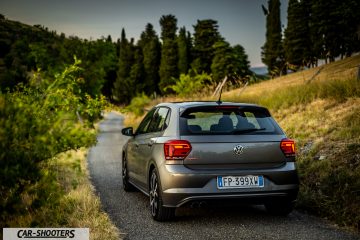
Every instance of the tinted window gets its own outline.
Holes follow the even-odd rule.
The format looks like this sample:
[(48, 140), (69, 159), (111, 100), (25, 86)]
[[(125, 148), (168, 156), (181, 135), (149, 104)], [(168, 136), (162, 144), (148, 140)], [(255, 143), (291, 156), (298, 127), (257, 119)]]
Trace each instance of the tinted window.
[(154, 114), (151, 122), (150, 123), (148, 130), (148, 132), (158, 132), (164, 130), (167, 126), (166, 122), (169, 111), (169, 109), (168, 108), (160, 107), (162, 108), (158, 108), (156, 112)]
[(153, 116), (156, 110), (155, 108), (151, 110), (144, 118), (140, 124), (136, 132), (136, 134), (143, 134), (148, 132), (149, 126)]
[(187, 109), (181, 114), (180, 121), (180, 129), (182, 135), (211, 134), (282, 134), (281, 130), (272, 118), (267, 110), (263, 108), (255, 107), (220, 106), (222, 107), (199, 107)]

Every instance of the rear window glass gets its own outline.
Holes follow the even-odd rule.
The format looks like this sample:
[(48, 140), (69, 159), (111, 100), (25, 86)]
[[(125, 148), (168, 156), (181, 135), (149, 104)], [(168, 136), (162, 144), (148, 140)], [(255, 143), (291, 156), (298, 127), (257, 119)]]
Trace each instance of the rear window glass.
[(282, 134), (281, 130), (265, 108), (255, 107), (245, 107), (223, 106), (219, 107), (215, 106), (213, 107), (199, 107), (186, 109), (180, 116), (180, 129), (181, 135), (207, 135), (205, 134), (213, 135), (220, 134), (218, 135), (241, 134)]

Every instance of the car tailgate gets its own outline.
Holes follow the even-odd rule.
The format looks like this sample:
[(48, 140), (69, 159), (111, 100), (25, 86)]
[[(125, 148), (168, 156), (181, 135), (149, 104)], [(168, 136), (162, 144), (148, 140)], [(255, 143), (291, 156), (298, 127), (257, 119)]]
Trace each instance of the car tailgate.
[(191, 142), (192, 150), (190, 153), (184, 160), (184, 165), (193, 169), (256, 169), (278, 167), (282, 165), (286, 162), (286, 158), (280, 148), (281, 139), (285, 136), (279, 135), (211, 135), (207, 136), (182, 136), (181, 139)]

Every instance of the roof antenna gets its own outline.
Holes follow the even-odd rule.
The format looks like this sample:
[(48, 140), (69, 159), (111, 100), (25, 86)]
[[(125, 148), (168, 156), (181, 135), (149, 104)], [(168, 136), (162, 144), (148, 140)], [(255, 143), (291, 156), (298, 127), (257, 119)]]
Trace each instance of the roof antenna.
[(222, 89), (224, 87), (221, 86), (219, 97), (218, 101), (215, 103), (220, 104), (223, 102), (221, 101)]
[(226, 75), (225, 77), (221, 83), (222, 84), (219, 84), (214, 93), (213, 96), (218, 92), (220, 92), (219, 94), (219, 98), (217, 102), (216, 103), (220, 104), (222, 103), (221, 98), (223, 86), (224, 86), (228, 78), (227, 77)]

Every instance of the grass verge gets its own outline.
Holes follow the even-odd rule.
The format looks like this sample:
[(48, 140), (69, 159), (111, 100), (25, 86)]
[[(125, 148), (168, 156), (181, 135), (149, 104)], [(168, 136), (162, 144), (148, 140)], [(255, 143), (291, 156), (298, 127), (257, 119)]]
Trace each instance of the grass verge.
[(112, 223), (107, 214), (102, 211), (100, 200), (94, 193), (92, 186), (89, 180), (89, 174), (87, 169), (86, 150), (83, 149), (78, 151), (70, 151), (59, 155), (42, 163), (42, 176), (40, 180), (21, 196), (22, 204), (26, 206), (24, 211), (21, 215), (17, 215), (10, 218), (3, 224), (7, 227), (82, 227), (90, 229), (90, 239), (119, 239), (120, 235), (119, 231)]
[(301, 183), (297, 206), (300, 209), (305, 210), (330, 220), (340, 226), (348, 227), (355, 231), (360, 232), (360, 119), (360, 97), (350, 98), (340, 102), (335, 99), (319, 99), (307, 104), (295, 105), (291, 107), (280, 109), (273, 112), (274, 116), (285, 131), (290, 137), (295, 139), (298, 145), (298, 152), (297, 159), (300, 182)]

